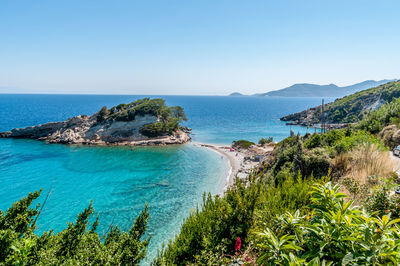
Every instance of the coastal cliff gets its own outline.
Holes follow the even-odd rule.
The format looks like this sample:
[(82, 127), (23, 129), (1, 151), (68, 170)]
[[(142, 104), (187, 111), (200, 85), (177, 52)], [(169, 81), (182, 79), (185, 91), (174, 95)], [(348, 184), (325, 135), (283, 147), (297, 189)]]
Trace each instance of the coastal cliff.
[(108, 109), (104, 107), (98, 112), (90, 116), (80, 115), (61, 122), (51, 122), (40, 125), (13, 129), (7, 132), (0, 132), (0, 138), (22, 138), (43, 140), (52, 143), (93, 145), (127, 145), (131, 146), (142, 145), (157, 145), (182, 144), (191, 140), (189, 134), (191, 130), (178, 124), (186, 118), (182, 108), (178, 106), (174, 107), (167, 107), (163, 99), (152, 99), (146, 98), (127, 104), (122, 104)]
[[(364, 116), (364, 115), (370, 111), (378, 109), (385, 103), (389, 103), (394, 99), (400, 97), (400, 81), (395, 81), (384, 84), (377, 87), (361, 91), (339, 99), (325, 105), (325, 112), (324, 116), (326, 124), (337, 125), (359, 122)], [(307, 126), (312, 126), (319, 123), (321, 118), (321, 105), (303, 111), (282, 117), (280, 120), (285, 121), (291, 121), (287, 124)]]

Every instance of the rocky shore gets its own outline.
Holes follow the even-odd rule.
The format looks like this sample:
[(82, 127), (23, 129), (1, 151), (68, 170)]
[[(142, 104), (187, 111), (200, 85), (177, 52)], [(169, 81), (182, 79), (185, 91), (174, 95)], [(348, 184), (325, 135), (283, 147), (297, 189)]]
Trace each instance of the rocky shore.
[(175, 130), (150, 137), (142, 133), (142, 127), (160, 123), (161, 118), (152, 112), (135, 114), (132, 119), (128, 119), (124, 120), (112, 118), (104, 119), (104, 108), (103, 110), (90, 116), (80, 115), (61, 122), (51, 122), (40, 125), (21, 128), (16, 128), (6, 132), (0, 132), (0, 138), (21, 138), (42, 140), (51, 143), (90, 145), (125, 145), (129, 146), (148, 145), (160, 145), (183, 144), (191, 140), (189, 128), (177, 126)]
[(286, 121), (289, 122), (285, 124), (290, 125), (311, 126), (313, 126), (318, 123), (319, 123), (321, 112), (320, 113), (321, 107), (322, 106), (316, 106), (318, 107), (310, 108), (308, 109), (303, 111), (292, 114), (290, 114), (279, 119), (282, 121)]

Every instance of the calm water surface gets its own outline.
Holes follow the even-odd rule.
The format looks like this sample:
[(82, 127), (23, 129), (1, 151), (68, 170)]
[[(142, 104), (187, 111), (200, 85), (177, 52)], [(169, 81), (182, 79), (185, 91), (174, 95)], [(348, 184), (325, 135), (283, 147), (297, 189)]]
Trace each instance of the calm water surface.
[[(148, 252), (149, 258), (153, 257), (163, 241), (166, 241), (178, 231), (183, 219), (201, 200), (203, 192), (219, 193), (222, 189), (229, 170), (228, 162), (217, 153), (191, 144), (167, 147), (130, 148), (124, 147), (85, 147), (48, 144), (39, 141), (27, 140), (0, 139), (0, 209), (5, 210), (14, 202), (32, 191), (42, 188), (45, 195), (52, 187), (52, 193), (39, 220), (39, 232), (53, 228), (57, 231), (64, 229), (68, 222), (75, 220), (77, 215), (93, 200), (95, 209), (100, 215), (99, 233), (105, 232), (112, 222), (127, 231), (147, 201), (150, 206), (150, 216), (149, 233), (153, 236)], [(304, 134), (308, 129), (297, 127), (288, 127), (278, 117), (319, 104), (322, 99), (316, 98), (228, 97), (206, 96), (162, 96), (169, 105), (182, 105), (189, 119), (186, 125), (192, 128), (194, 141), (221, 144), (229, 144), (236, 139), (246, 139), (257, 141), (262, 137), (272, 136), (276, 141), (288, 137), (290, 129)], [(97, 111), (103, 106), (111, 107), (120, 103), (126, 103), (144, 96), (110, 95), (0, 95), (0, 131), (39, 124), (52, 121), (60, 121), (81, 114), (91, 114)]]

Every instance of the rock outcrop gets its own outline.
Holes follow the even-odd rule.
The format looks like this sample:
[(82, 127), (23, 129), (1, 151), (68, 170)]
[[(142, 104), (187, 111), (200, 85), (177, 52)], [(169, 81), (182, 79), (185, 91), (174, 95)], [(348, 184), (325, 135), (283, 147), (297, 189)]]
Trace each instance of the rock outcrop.
[(140, 130), (145, 125), (156, 123), (160, 123), (160, 118), (156, 115), (151, 113), (147, 114), (136, 114), (132, 120), (122, 121), (114, 119), (104, 119), (99, 117), (103, 115), (101, 111), (91, 116), (80, 115), (61, 122), (52, 122), (40, 125), (23, 128), (18, 128), (5, 132), (0, 132), (0, 138), (21, 138), (36, 139), (46, 141), (50, 143), (77, 144), (88, 145), (127, 145), (131, 146), (142, 145), (157, 145), (182, 144), (191, 140), (189, 135), (190, 129), (183, 127), (178, 127), (173, 132), (165, 133), (155, 137), (148, 137), (142, 134)]

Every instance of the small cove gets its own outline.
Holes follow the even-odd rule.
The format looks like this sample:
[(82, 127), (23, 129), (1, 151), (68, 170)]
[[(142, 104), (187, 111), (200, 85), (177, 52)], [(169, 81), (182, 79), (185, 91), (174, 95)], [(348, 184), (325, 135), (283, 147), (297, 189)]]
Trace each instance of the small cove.
[[(149, 258), (153, 257), (160, 245), (179, 231), (179, 226), (192, 209), (201, 203), (204, 191), (216, 194), (222, 190), (229, 171), (229, 165), (226, 159), (217, 153), (191, 144), (165, 147), (96, 147), (57, 145), (31, 140), (0, 139), (0, 209), (4, 211), (13, 203), (30, 192), (43, 188), (43, 197), (52, 187), (52, 193), (40, 218), (38, 233), (52, 228), (59, 231), (65, 228), (68, 222), (74, 222), (77, 215), (93, 200), (95, 209), (100, 215), (99, 234), (103, 234), (112, 222), (125, 230), (129, 229), (136, 215), (143, 209), (145, 202), (150, 202), (150, 217), (149, 232), (153, 237), (148, 250)], [(321, 101), (317, 98), (271, 98), (249, 97), (183, 96), (164, 96), (168, 105), (180, 105), (184, 107), (189, 119), (186, 125), (192, 128), (194, 141), (229, 145), (232, 140), (243, 138), (255, 141), (262, 137), (272, 136), (277, 140), (287, 137), (291, 128), (278, 120), (280, 116), (316, 105)], [(99, 110), (103, 105), (112, 106), (124, 102), (129, 102), (144, 96), (110, 95), (0, 95), (0, 131), (53, 121), (60, 121), (79, 114), (91, 114)], [(306, 128), (291, 127), (295, 132), (300, 131), (305, 134)]]

